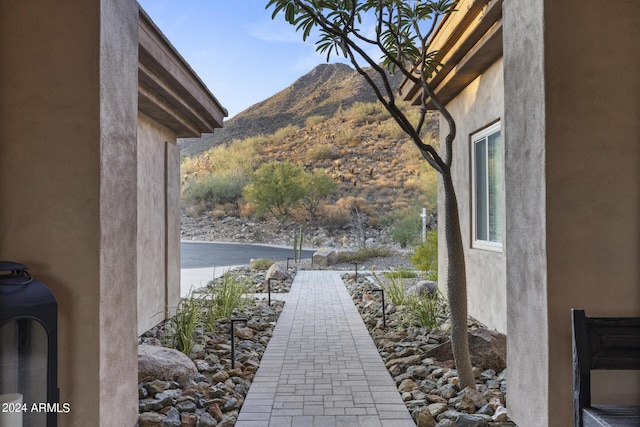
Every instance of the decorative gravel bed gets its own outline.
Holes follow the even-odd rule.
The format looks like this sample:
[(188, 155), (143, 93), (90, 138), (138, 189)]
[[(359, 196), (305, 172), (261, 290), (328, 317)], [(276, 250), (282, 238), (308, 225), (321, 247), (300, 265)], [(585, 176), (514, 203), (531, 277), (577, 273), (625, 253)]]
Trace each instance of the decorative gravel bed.
[[(440, 316), (441, 326), (436, 330), (431, 330), (416, 323), (411, 319), (406, 306), (395, 306), (387, 300), (386, 309), (386, 329), (382, 321), (382, 305), (380, 297), (371, 293), (373, 287), (371, 277), (365, 274), (359, 274), (356, 281), (355, 273), (346, 273), (342, 277), (368, 329), (414, 420), (419, 427), (513, 427), (506, 410), (507, 392), (506, 367), (506, 338), (501, 334), (488, 330), (476, 322), (469, 321), (472, 360), (476, 377), (476, 391), (466, 388), (461, 390), (458, 384), (457, 372), (454, 368), (449, 341), (449, 323), (445, 316)], [(405, 286), (415, 283), (414, 279), (405, 281)]]

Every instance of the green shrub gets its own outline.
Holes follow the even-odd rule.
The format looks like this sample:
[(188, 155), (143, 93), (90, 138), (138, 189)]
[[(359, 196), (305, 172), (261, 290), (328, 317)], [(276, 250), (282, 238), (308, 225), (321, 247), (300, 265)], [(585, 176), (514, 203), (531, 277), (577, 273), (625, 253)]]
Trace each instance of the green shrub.
[(408, 311), (414, 320), (422, 327), (427, 327), (431, 330), (437, 329), (439, 326), (439, 318), (445, 314), (445, 307), (444, 300), (439, 292), (432, 297), (428, 294), (420, 295), (413, 295), (407, 299), (406, 303)]
[(300, 176), (304, 194), (301, 201), (301, 202), (304, 207), (314, 219), (317, 217), (319, 207), (322, 201), (335, 192), (337, 188), (337, 183), (323, 170), (319, 170), (312, 173), (304, 173)]
[(373, 276), (378, 285), (383, 289), (385, 294), (390, 300), (393, 304), (397, 306), (404, 305), (406, 301), (407, 297), (406, 292), (402, 278), (397, 277), (393, 276), (382, 279), (373, 273)]
[(251, 267), (255, 270), (268, 270), (276, 261), (272, 259), (266, 258), (258, 258), (260, 259), (253, 260), (251, 263)]
[(404, 268), (399, 268), (399, 269), (388, 272), (383, 273), (383, 276), (389, 278), (416, 278), (418, 275), (415, 271)]
[(198, 341), (195, 336), (196, 330), (204, 325), (204, 317), (203, 300), (189, 296), (180, 300), (175, 315), (168, 320), (169, 328), (167, 340), (167, 344), (187, 355), (191, 354), (193, 347)]
[(301, 166), (287, 161), (281, 162), (272, 161), (264, 164), (251, 176), (251, 182), (244, 188), (243, 195), (248, 202), (253, 203), (257, 206), (256, 215), (261, 216), (268, 212), (282, 223), (287, 219), (292, 208), (299, 204), (305, 193), (301, 178), (304, 171)]
[(307, 127), (311, 127), (318, 124), (323, 122), (326, 118), (322, 115), (311, 115), (313, 116), (308, 116), (305, 121), (305, 126)]
[(214, 205), (235, 202), (242, 194), (244, 188), (249, 180), (245, 175), (226, 175), (214, 173), (198, 179), (192, 179), (191, 182), (183, 187), (182, 196), (182, 201), (188, 205), (202, 205), (210, 208)]
[(289, 125), (283, 127), (277, 130), (273, 133), (272, 138), (274, 141), (281, 142), (290, 137), (296, 134), (296, 132), (300, 129), (299, 126), (289, 124)]
[(313, 162), (321, 162), (335, 158), (336, 154), (335, 150), (333, 145), (326, 143), (321, 144), (317, 144), (310, 147), (307, 151), (306, 156), (308, 161)]
[(227, 271), (218, 282), (215, 282), (207, 288), (205, 300), (206, 300), (207, 323), (209, 330), (213, 330), (215, 321), (222, 318), (228, 318), (232, 316), (234, 308), (240, 310), (253, 300), (243, 298), (244, 294), (248, 293), (249, 287), (247, 280), (236, 274), (231, 274)]
[(436, 229), (427, 233), (426, 238), (426, 242), (422, 242), (416, 246), (410, 258), (410, 260), (415, 267), (420, 270), (425, 272), (428, 280), (437, 281), (438, 277), (438, 238)]
[(390, 234), (392, 238), (404, 248), (416, 244), (421, 237), (422, 227), (422, 220), (419, 212), (419, 208), (417, 206), (398, 211), (390, 215), (387, 219), (387, 221), (390, 225)]
[(372, 102), (368, 103), (360, 102), (355, 102), (349, 109), (343, 112), (343, 117), (358, 122), (385, 120), (389, 117), (389, 114), (383, 106), (378, 102)]

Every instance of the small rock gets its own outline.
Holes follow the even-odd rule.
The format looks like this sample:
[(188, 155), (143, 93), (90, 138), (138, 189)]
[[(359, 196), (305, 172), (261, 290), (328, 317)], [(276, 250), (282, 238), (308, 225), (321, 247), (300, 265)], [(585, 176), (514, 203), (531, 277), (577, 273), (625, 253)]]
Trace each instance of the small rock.
[(461, 414), (456, 417), (455, 422), (456, 427), (487, 427), (491, 417), (485, 415), (469, 414)]
[(229, 378), (229, 374), (225, 371), (219, 371), (211, 376), (211, 380), (213, 384), (219, 383), (220, 382), (224, 382)]
[(498, 422), (502, 422), (509, 421), (506, 408), (502, 406), (497, 406), (499, 407), (496, 407), (495, 411), (492, 417), (492, 420)]
[(208, 413), (217, 421), (221, 421), (223, 418), (223, 414), (218, 404), (217, 403), (213, 403), (209, 406), (208, 411)]
[(434, 427), (435, 425), (435, 420), (432, 415), (428, 410), (423, 410), (418, 414), (417, 419), (417, 427)]
[(198, 421), (198, 417), (196, 414), (190, 413), (185, 413), (187, 414), (182, 414), (181, 423), (181, 427), (196, 427)]
[(417, 388), (417, 384), (411, 379), (406, 379), (402, 381), (398, 387), (398, 390), (402, 393), (406, 392), (410, 392), (415, 389)]
[(166, 416), (155, 412), (146, 412), (139, 415), (138, 422), (138, 427), (162, 427), (163, 423), (166, 419)]
[(175, 404), (176, 409), (182, 413), (185, 413), (194, 412), (198, 409), (196, 403), (190, 400), (185, 400)]
[(209, 413), (205, 412), (200, 415), (196, 427), (213, 427), (217, 426), (217, 422)]
[(252, 338), (255, 336), (256, 332), (250, 328), (246, 327), (242, 328), (240, 328), (235, 331), (237, 337), (241, 339), (245, 339), (247, 340)]

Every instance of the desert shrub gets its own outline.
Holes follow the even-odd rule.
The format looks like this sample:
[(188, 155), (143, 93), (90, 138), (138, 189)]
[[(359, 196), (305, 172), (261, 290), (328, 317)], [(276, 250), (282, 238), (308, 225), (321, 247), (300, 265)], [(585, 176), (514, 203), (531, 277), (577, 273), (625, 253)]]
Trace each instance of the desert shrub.
[(415, 248), (409, 259), (415, 267), (420, 270), (426, 272), (427, 278), (429, 280), (437, 281), (438, 277), (438, 241), (437, 230), (432, 230), (426, 233), (426, 242), (420, 242)]
[(420, 326), (429, 328), (431, 330), (438, 329), (440, 322), (440, 317), (445, 314), (445, 305), (444, 300), (441, 294), (438, 291), (433, 297), (427, 293), (422, 295), (413, 295), (406, 300), (407, 309), (411, 316)]
[(268, 270), (276, 261), (272, 259), (266, 258), (258, 258), (260, 259), (253, 260), (251, 263), (251, 268), (255, 270)]
[(301, 166), (295, 164), (287, 161), (283, 162), (278, 162), (272, 161), (261, 165), (259, 169), (251, 176), (251, 182), (244, 188), (243, 195), (248, 202), (254, 203), (257, 207), (256, 215), (261, 216), (269, 212), (282, 223), (286, 220), (290, 212), (301, 200), (304, 195), (304, 188), (300, 178), (304, 172)]
[(422, 225), (422, 220), (420, 216), (420, 212), (418, 207), (412, 207), (392, 212), (385, 220), (390, 229), (390, 234), (394, 241), (400, 244), (404, 248), (411, 246), (417, 243), (421, 237)]
[(301, 176), (302, 185), (304, 194), (302, 198), (301, 202), (306, 210), (314, 220), (318, 215), (319, 204), (336, 191), (337, 185), (335, 181), (323, 170), (319, 170), (312, 173), (305, 172)]
[(204, 324), (204, 318), (203, 299), (195, 298), (190, 294), (189, 296), (180, 300), (176, 310), (176, 314), (167, 321), (165, 344), (171, 346), (189, 356), (195, 344), (200, 343), (196, 336), (196, 329), (201, 328)]
[(397, 306), (404, 305), (407, 298), (406, 291), (402, 279), (393, 275), (385, 279), (381, 278), (374, 274), (373, 275), (374, 279), (380, 288), (381, 287), (384, 291), (385, 295), (389, 298), (392, 303)]
[(283, 141), (288, 138), (296, 134), (300, 130), (299, 126), (293, 125), (290, 124), (279, 129), (274, 132), (272, 136), (272, 141)]
[(418, 275), (415, 271), (404, 268), (400, 268), (398, 269), (383, 273), (383, 276), (389, 278), (416, 278)]
[(352, 252), (337, 252), (337, 258), (338, 262), (343, 263), (347, 263), (362, 262), (373, 258), (384, 257), (388, 257), (392, 255), (392, 252), (389, 248), (381, 246), (375, 246), (373, 247), (361, 248), (356, 251)]
[(311, 115), (313, 116), (308, 116), (305, 121), (306, 128), (307, 127), (311, 127), (318, 124), (323, 122), (326, 118), (322, 115)]
[(236, 274), (232, 274), (227, 271), (218, 282), (214, 282), (207, 287), (204, 300), (205, 302), (207, 324), (208, 330), (214, 330), (215, 320), (231, 317), (234, 309), (242, 310), (245, 306), (254, 300), (247, 298), (243, 298), (243, 295), (249, 291), (249, 286), (247, 280)]
[(323, 143), (313, 145), (307, 150), (306, 157), (308, 161), (313, 162), (321, 162), (335, 158), (336, 154), (333, 144)]
[(227, 203), (236, 201), (242, 195), (243, 189), (248, 182), (248, 177), (244, 175), (240, 175), (232, 174), (228, 175), (222, 174), (211, 174), (191, 180), (188, 184), (184, 185), (182, 191), (182, 201), (188, 205), (199, 205), (205, 208), (210, 208), (214, 205)]
[(381, 123), (377, 128), (379, 133), (384, 137), (396, 139), (404, 138), (408, 135), (405, 132), (394, 119), (390, 118)]
[(343, 112), (343, 117), (358, 122), (374, 121), (383, 120), (389, 117), (389, 114), (381, 104), (377, 102), (366, 103), (362, 102), (355, 102), (350, 108)]

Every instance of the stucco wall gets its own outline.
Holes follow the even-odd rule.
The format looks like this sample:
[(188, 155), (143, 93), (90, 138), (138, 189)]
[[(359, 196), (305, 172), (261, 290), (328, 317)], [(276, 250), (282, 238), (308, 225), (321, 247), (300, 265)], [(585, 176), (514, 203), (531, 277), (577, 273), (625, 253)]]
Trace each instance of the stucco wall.
[[(598, 1), (533, 2), (514, 0), (504, 4), (504, 19), (506, 176), (507, 242), (509, 413), (519, 426), (566, 426), (572, 424), (570, 307), (584, 308), (590, 316), (640, 316), (640, 290), (638, 286), (640, 250), (640, 66), (637, 53), (640, 49), (640, 4), (634, 1), (617, 1), (615, 7), (603, 8)], [(638, 376), (622, 375), (612, 381), (596, 382), (592, 388), (596, 392), (595, 401), (639, 401), (640, 395)]]
[(137, 382), (135, 377), (121, 375), (136, 370), (136, 276), (136, 172), (137, 4), (129, 0), (62, 2), (8, 0), (0, 2), (0, 197), (0, 259), (15, 260), (28, 265), (33, 276), (48, 285), (57, 297), (59, 306), (59, 384), (61, 401), (70, 404), (71, 412), (58, 417), (60, 426), (134, 425), (137, 415)]
[[(506, 333), (507, 325), (506, 311), (505, 266), (505, 253), (472, 248), (472, 237), (471, 222), (472, 208), (471, 198), (472, 194), (471, 183), (471, 149), (470, 138), (472, 134), (503, 117), (503, 75), (502, 58), (495, 63), (482, 75), (475, 80), (446, 106), (456, 121), (457, 133), (454, 143), (453, 164), (454, 182), (459, 206), (467, 272), (468, 304), (469, 314), (490, 327)], [(444, 293), (447, 271), (447, 264), (445, 239), (439, 239), (439, 281)], [(445, 121), (441, 118), (441, 141), (445, 137), (448, 130)], [(444, 236), (444, 221), (439, 221), (439, 235)], [(442, 205), (445, 196), (441, 193), (438, 199)], [(443, 211), (444, 207), (439, 205), (439, 211)]]
[(138, 258), (138, 334), (141, 334), (164, 319), (165, 309), (177, 307), (179, 296), (179, 152), (175, 143), (175, 135), (167, 129), (145, 115), (140, 113), (138, 121)]

